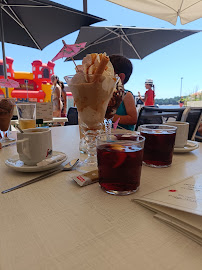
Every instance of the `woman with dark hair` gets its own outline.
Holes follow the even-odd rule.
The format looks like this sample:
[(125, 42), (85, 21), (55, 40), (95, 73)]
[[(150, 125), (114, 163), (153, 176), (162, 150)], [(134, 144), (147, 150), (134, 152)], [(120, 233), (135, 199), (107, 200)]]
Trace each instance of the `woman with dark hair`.
[(61, 112), (63, 105), (61, 99), (61, 88), (59, 84), (59, 79), (56, 75), (52, 75), (51, 77), (51, 81), (53, 85), (52, 95), (53, 109), (53, 116), (56, 117), (61, 117)]
[(60, 82), (61, 92), (61, 98), (63, 105), (62, 112), (61, 110), (61, 115), (62, 117), (66, 117), (67, 112), (67, 108), (66, 105), (67, 107), (66, 93), (65, 89), (64, 84), (61, 80)]
[(153, 82), (153, 80), (151, 79), (147, 79), (145, 82), (145, 87), (147, 90), (145, 93), (145, 97), (143, 98), (141, 97), (140, 92), (138, 92), (139, 98), (139, 99), (143, 101), (145, 106), (154, 106), (154, 100), (155, 94), (154, 90), (155, 88)]
[[(117, 110), (117, 111), (113, 118), (113, 122), (116, 122), (119, 118), (119, 126), (124, 128), (128, 130), (134, 130), (134, 125), (136, 124), (137, 120), (137, 114), (134, 97), (132, 93), (131, 92), (124, 89), (126, 94), (125, 95), (122, 102)], [(133, 67), (131, 61), (125, 57), (120, 55), (110, 55), (110, 60), (114, 68), (115, 73), (119, 76), (123, 87), (125, 83), (127, 83), (132, 73)]]

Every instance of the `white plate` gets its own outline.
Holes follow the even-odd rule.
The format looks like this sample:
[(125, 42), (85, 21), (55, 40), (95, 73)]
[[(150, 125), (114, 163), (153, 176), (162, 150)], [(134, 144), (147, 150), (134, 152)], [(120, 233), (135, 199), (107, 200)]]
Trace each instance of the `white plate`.
[(186, 145), (182, 148), (174, 148), (174, 152), (177, 153), (184, 153), (192, 151), (198, 148), (199, 147), (199, 143), (195, 141), (192, 141), (188, 140)]
[(39, 172), (49, 170), (54, 168), (58, 166), (63, 163), (63, 162), (67, 160), (67, 158), (66, 154), (57, 151), (53, 151), (52, 157), (53, 156), (62, 155), (62, 158), (58, 161), (51, 164), (38, 166), (33, 166), (25, 165), (23, 161), (19, 160), (19, 156), (17, 155), (14, 156), (6, 160), (5, 163), (7, 166), (17, 171), (24, 172)]

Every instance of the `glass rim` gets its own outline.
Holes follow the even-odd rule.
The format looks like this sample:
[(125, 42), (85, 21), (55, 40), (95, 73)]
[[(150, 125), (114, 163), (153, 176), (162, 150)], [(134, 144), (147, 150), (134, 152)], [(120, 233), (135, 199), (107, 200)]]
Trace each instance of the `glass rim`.
[[(71, 77), (77, 75), (75, 74), (83, 73), (85, 75), (92, 76), (96, 75), (94, 74), (86, 74), (82, 72), (78, 72), (74, 74), (65, 75), (64, 77)], [(114, 76), (115, 77), (119, 77), (116, 73)], [(97, 75), (103, 75), (103, 73), (100, 74), (95, 74)], [(110, 75), (105, 75), (108, 76)]]
[[(37, 128), (32, 128), (24, 129), (23, 130), (25, 134), (36, 134), (39, 133), (38, 134), (43, 132), (47, 132), (51, 130), (50, 128), (36, 127)], [(31, 132), (33, 131), (31, 130), (36, 130), (37, 129), (38, 132)], [(32, 120), (36, 120), (34, 119), (29, 119)]]
[(30, 103), (27, 102), (23, 103), (16, 103), (16, 107), (18, 105), (35, 105), (36, 107), (36, 103)]
[[(145, 137), (139, 134), (125, 133), (113, 133), (108, 136), (124, 135), (123, 136), (129, 135), (137, 138), (137, 137), (142, 139), (138, 140), (131, 140), (126, 138), (129, 138), (129, 136), (127, 137), (125, 138), (127, 139), (121, 140), (116, 139), (115, 141), (109, 140), (111, 139), (107, 140), (107, 136), (106, 134), (102, 134), (97, 137), (97, 141), (112, 143), (119, 141), (120, 142), (126, 142), (126, 141), (131, 143), (134, 142), (140, 143), (145, 141)], [(106, 138), (105, 140), (103, 139), (104, 140), (101, 139), (105, 137)]]
[[(64, 76), (64, 78), (65, 80), (69, 78), (72, 79), (76, 74), (80, 74), (78, 73), (80, 72), (76, 73), (72, 75), (68, 75)], [(106, 77), (113, 77), (111, 75), (103, 75), (103, 73), (101, 74), (95, 74), (101, 76), (102, 75)], [(83, 73), (84, 76), (90, 76), (91, 77), (96, 75), (94, 74), (85, 74)], [(113, 75), (114, 78), (119, 79), (121, 78), (116, 74)]]
[[(140, 129), (153, 129), (148, 127), (152, 127), (155, 126), (162, 127), (166, 127), (163, 129), (166, 129), (173, 130), (171, 129), (175, 130), (178, 128), (175, 126), (164, 124), (143, 124), (145, 125), (140, 125)], [(155, 130), (163, 130), (160, 128), (152, 128)]]

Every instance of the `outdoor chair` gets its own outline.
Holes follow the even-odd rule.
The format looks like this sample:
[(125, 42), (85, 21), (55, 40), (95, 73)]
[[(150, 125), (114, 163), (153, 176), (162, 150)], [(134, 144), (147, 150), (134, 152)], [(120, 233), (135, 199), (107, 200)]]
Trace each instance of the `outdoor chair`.
[(202, 119), (202, 108), (192, 107), (188, 114), (186, 121), (187, 122), (189, 123), (189, 130), (188, 139), (191, 140), (195, 140), (195, 137), (200, 124)]
[(65, 122), (65, 126), (70, 125), (78, 125), (78, 113), (77, 108), (73, 107), (70, 107), (68, 111), (67, 116), (68, 122)]
[(201, 135), (197, 135), (196, 133), (195, 140), (195, 141), (202, 142), (202, 136)]
[(139, 113), (137, 123), (135, 129), (137, 131), (139, 126), (145, 124), (164, 124), (162, 123), (168, 121), (169, 118), (173, 118), (177, 121), (181, 121), (183, 114), (184, 110), (185, 112), (185, 107), (179, 108), (161, 108), (146, 106), (145, 106), (141, 108)]

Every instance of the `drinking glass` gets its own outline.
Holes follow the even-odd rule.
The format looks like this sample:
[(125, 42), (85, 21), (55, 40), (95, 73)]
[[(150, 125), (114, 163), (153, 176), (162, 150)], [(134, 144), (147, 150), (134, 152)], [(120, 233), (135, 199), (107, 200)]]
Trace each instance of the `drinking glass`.
[(151, 124), (147, 124), (149, 125), (144, 125), (140, 126), (140, 134), (145, 137), (145, 143), (144, 152), (143, 163), (151, 167), (159, 167), (157, 168), (167, 167), (171, 165), (172, 161), (174, 147), (176, 134), (176, 129), (178, 129), (174, 126), (165, 125)]
[[(80, 153), (85, 154), (87, 153), (87, 149), (86, 142), (84, 135), (84, 130), (83, 130), (81, 125), (81, 121), (79, 117), (79, 114), (78, 117), (79, 130), (80, 134), (80, 140), (79, 147)], [(69, 76), (65, 76), (64, 78), (67, 84), (68, 85), (73, 77), (75, 75), (67, 75)], [(75, 107), (75, 104), (74, 105)]]
[(11, 98), (2, 98), (0, 101), (1, 105), (0, 106), (0, 142), (3, 143), (9, 143), (10, 141), (14, 141), (15, 139), (9, 137), (9, 134), (10, 122), (13, 115), (13, 112), (15, 104), (15, 99)]
[(88, 166), (94, 166), (97, 164), (96, 153), (96, 139), (98, 135), (102, 132), (102, 128), (105, 115), (108, 104), (111, 98), (114, 87), (116, 82), (116, 78), (112, 76), (104, 76), (101, 74), (96, 74), (96, 81), (94, 75), (87, 75), (80, 72), (73, 76), (68, 76), (64, 77), (73, 96), (77, 108), (80, 121), (80, 127), (83, 132), (86, 144), (86, 148), (88, 156), (84, 162)]
[(15, 106), (17, 106), (17, 110), (18, 116), (19, 126), (21, 129), (25, 129), (34, 128), (36, 127), (36, 104), (34, 103), (19, 103)]
[(144, 143), (145, 139), (143, 136), (137, 135), (133, 132), (128, 132), (123, 134), (117, 133), (105, 135), (107, 134), (101, 134), (97, 141), (97, 153), (98, 167), (99, 181), (101, 188), (105, 191), (110, 194), (117, 195), (127, 195), (135, 192), (139, 189), (142, 164)]

